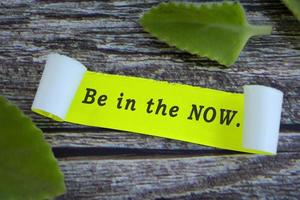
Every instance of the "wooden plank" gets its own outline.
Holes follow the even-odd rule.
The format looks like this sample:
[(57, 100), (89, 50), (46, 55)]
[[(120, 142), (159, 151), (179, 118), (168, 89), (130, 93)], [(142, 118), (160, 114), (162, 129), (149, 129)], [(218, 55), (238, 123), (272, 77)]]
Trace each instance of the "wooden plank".
[(161, 42), (144, 32), (138, 23), (139, 17), (152, 6), (157, 5), (160, 1), (155, 0), (143, 1), (107, 1), (103, 2), (91, 1), (58, 1), (54, 0), (40, 1), (14, 1), (3, 1), (0, 7), (0, 94), (5, 96), (21, 107), (24, 111), (32, 117), (39, 127), (46, 129), (67, 128), (79, 128), (79, 126), (65, 123), (57, 123), (33, 114), (30, 109), (38, 83), (40, 79), (44, 64), (44, 56), (51, 52), (59, 52), (77, 58), (91, 70), (117, 74), (131, 75), (212, 88), (229, 91), (242, 92), (242, 85), (256, 83), (275, 87), (284, 91), (285, 95), (282, 118), (282, 124), (300, 124), (300, 53), (299, 49), (300, 29), (299, 24), (280, 1), (259, 0), (255, 1), (245, 0), (240, 2), (245, 6), (249, 20), (257, 24), (270, 24), (275, 27), (272, 35), (255, 38), (251, 39), (235, 65), (228, 69), (222, 69), (216, 62), (180, 51)]
[[(245, 6), (249, 20), (257, 24), (270, 24), (275, 27), (272, 35), (251, 39), (242, 53), (238, 61), (232, 68), (223, 69), (215, 62), (180, 51), (161, 42), (144, 32), (138, 24), (139, 17), (151, 7), (158, 4), (158, 0), (107, 1), (47, 0), (3, 0), (0, 4), (0, 94), (14, 102), (44, 130), (46, 138), (54, 148), (55, 152), (61, 153), (60, 165), (65, 175), (68, 193), (58, 199), (157, 199), (161, 198), (170, 199), (234, 199), (265, 198), (298, 199), (300, 195), (300, 136), (299, 132), (300, 116), (300, 25), (280, 1), (256, 0), (242, 0), (241, 3)], [(284, 91), (285, 95), (281, 124), (290, 125), (289, 131), (283, 130), (281, 134), (278, 148), (280, 153), (276, 156), (263, 156), (243, 154), (225, 155), (230, 153), (208, 147), (155, 137), (103, 129), (97, 129), (65, 123), (58, 123), (36, 115), (29, 110), (43, 70), (45, 55), (51, 52), (57, 52), (76, 58), (86, 65), (90, 70), (118, 74), (130, 75), (218, 89), (227, 91), (242, 92), (242, 85), (255, 83), (275, 87)], [(120, 155), (100, 153), (105, 147)], [(93, 150), (87, 152), (85, 148)], [(120, 153), (124, 149), (128, 150)]]
[(58, 199), (166, 199), (298, 199), (300, 195), (300, 153), (281, 153), (276, 156), (241, 155), (223, 156), (206, 156), (174, 158), (172, 157), (152, 157), (150, 156), (146, 159), (141, 159), (137, 157), (103, 157), (85, 158), (78, 160), (73, 160), (65, 159), (60, 161), (60, 165), (65, 175), (68, 191), (64, 196)]
[[(172, 154), (169, 150), (173, 150), (173, 155), (174, 154), (185, 154), (183, 153), (195, 154), (222, 153), (221, 150), (215, 148), (168, 139), (131, 133), (115, 131), (103, 131), (99, 132), (66, 132), (50, 133), (46, 134), (46, 139), (56, 150), (58, 156), (63, 156), (75, 154), (82, 154), (80, 149), (81, 147), (83, 152), (89, 152), (95, 155), (103, 155), (102, 148), (119, 149), (133, 149), (124, 152), (118, 151), (120, 153), (129, 154), (135, 154), (134, 151), (142, 153), (145, 152), (149, 154), (153, 153), (168, 154)], [(278, 148), (278, 152), (300, 152), (300, 135), (298, 131), (297, 133), (280, 133)], [(84, 148), (91, 148), (90, 152)], [(62, 150), (56, 149), (58, 148), (62, 148)], [(225, 151), (223, 153), (230, 153)]]

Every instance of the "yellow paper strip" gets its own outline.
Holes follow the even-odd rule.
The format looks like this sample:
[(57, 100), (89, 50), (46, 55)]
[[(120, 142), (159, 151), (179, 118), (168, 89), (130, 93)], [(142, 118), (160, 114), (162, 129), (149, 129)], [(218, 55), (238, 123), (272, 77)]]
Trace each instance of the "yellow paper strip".
[(91, 72), (86, 72), (67, 114), (66, 121), (81, 124), (130, 131), (185, 141), (228, 149), (241, 150), (243, 118), (243, 95), (202, 88), (156, 81), (146, 79)]
[[(173, 139), (220, 148), (253, 153), (272, 154), (276, 152), (279, 125), (272, 129), (271, 138), (261, 136), (260, 129), (267, 131), (263, 124), (269, 124), (268, 119), (258, 119), (265, 123), (260, 125), (259, 136), (252, 137), (252, 133), (247, 133), (247, 138), (243, 133), (248, 132), (243, 129), (245, 121), (248, 129), (252, 127), (256, 117), (251, 110), (258, 108), (252, 106), (251, 102), (246, 104), (251, 107), (247, 115), (251, 122), (246, 120), (244, 114), (245, 107), (243, 94), (232, 93), (209, 89), (134, 77), (123, 76), (92, 72), (84, 70), (79, 67), (76, 73), (65, 70), (59, 65), (68, 63), (74, 60), (56, 55), (55, 59), (47, 61), (46, 67), (32, 110), (38, 113), (57, 120), (86, 125), (127, 131)], [(260, 92), (255, 91), (249, 94), (259, 93), (258, 97), (254, 96), (247, 98), (254, 102), (265, 93), (271, 92), (269, 97), (280, 94), (273, 89), (259, 86)], [(75, 76), (82, 77), (75, 82), (70, 79)], [(266, 103), (265, 97), (256, 104)], [(75, 62), (69, 65), (79, 66)], [(48, 88), (51, 81), (53, 87)], [(58, 78), (63, 73), (62, 80)], [(261, 140), (262, 137), (264, 141), (256, 141), (256, 139)], [(269, 145), (269, 140), (274, 142)], [(279, 121), (275, 122), (279, 124), (280, 120), (279, 112)], [(60, 63), (56, 62), (61, 59)], [(75, 67), (71, 68), (76, 71)]]

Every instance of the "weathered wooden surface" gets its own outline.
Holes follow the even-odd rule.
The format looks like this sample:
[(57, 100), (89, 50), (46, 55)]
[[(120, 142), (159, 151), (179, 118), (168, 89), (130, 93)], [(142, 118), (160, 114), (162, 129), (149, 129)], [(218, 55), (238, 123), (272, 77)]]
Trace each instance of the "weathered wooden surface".
[(91, 158), (76, 160), (67, 160), (61, 161), (61, 167), (65, 171), (67, 183), (70, 189), (69, 193), (64, 198), (87, 199), (117, 199), (121, 197), (125, 199), (212, 199), (256, 199), (260, 198), (275, 199), (298, 199), (300, 183), (299, 175), (300, 171), (300, 153), (282, 153), (275, 157), (247, 155), (215, 156), (169, 158), (158, 157), (138, 158), (107, 157), (103, 159)]
[[(153, 6), (161, 2), (157, 0), (137, 1), (120, 1), (38, 0), (0, 0), (0, 94), (14, 102), (44, 130), (46, 139), (53, 145), (55, 154), (61, 159), (60, 163), (65, 174), (68, 193), (62, 199), (114, 199), (131, 198), (135, 199), (154, 198), (180, 199), (221, 198), (239, 199), (240, 197), (249, 198), (299, 198), (300, 158), (300, 25), (279, 0), (246, 0), (240, 1), (245, 7), (250, 21), (257, 24), (269, 24), (274, 26), (272, 35), (254, 38), (249, 41), (238, 61), (232, 68), (226, 69), (222, 68), (215, 62), (183, 52), (160, 42), (143, 31), (138, 23), (139, 16)], [(233, 152), (154, 137), (97, 128), (92, 128), (64, 123), (58, 123), (36, 115), (29, 110), (43, 69), (45, 55), (51, 52), (56, 52), (68, 55), (81, 61), (91, 70), (117, 74), (123, 74), (169, 81), (230, 91), (241, 92), (243, 85), (253, 83), (262, 84), (280, 89), (285, 93), (278, 155), (273, 157), (239, 154)]]

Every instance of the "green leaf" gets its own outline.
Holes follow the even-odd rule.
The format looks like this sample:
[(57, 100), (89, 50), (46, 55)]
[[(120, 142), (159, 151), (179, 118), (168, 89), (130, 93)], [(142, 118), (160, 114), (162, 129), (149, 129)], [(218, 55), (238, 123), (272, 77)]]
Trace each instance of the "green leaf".
[(36, 127), (30, 119), (26, 116), (15, 106), (9, 103), (7, 100), (0, 96), (0, 199), (10, 200), (45, 199), (49, 199), (64, 193), (65, 188), (63, 175), (59, 168), (58, 163), (53, 154), (50, 146), (44, 139), (41, 130)]
[(282, 0), (283, 2), (289, 9), (300, 22), (300, 0)]
[(240, 3), (234, 2), (223, 2), (221, 3), (205, 3), (195, 4), (173, 3), (163, 3), (158, 6), (153, 8), (142, 17), (140, 22), (144, 29), (156, 37), (170, 45), (174, 45), (180, 49), (185, 50), (191, 53), (207, 57), (220, 63), (228, 66), (233, 64), (237, 59), (241, 51), (250, 37), (257, 35), (271, 34), (272, 26), (260, 26), (250, 25), (247, 21), (244, 10)]

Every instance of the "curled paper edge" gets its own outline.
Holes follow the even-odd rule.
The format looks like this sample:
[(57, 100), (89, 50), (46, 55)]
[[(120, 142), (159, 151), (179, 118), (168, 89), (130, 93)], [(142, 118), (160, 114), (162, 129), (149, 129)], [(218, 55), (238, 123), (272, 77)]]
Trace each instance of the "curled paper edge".
[(63, 55), (55, 54), (50, 54), (47, 58), (46, 63), (34, 101), (31, 109), (35, 112), (58, 121), (64, 121), (67, 112), (77, 90), (84, 75), (87, 70), (85, 66), (78, 61), (69, 57)]
[(273, 154), (276, 154), (277, 151), (281, 114), (283, 98), (283, 93), (278, 90), (273, 88), (260, 85), (245, 85), (244, 88), (244, 115), (243, 138), (243, 146), (248, 149), (261, 151)]
[[(269, 154), (276, 154), (277, 148), (281, 113), (283, 94), (281, 91), (273, 88), (259, 85), (246, 85), (244, 88), (244, 119), (242, 144), (245, 149), (263, 152)], [(47, 59), (44, 71), (31, 109), (35, 112), (58, 121), (64, 121), (69, 108), (82, 79), (87, 69), (81, 63), (76, 60), (66, 56), (57, 54), (50, 54)]]

